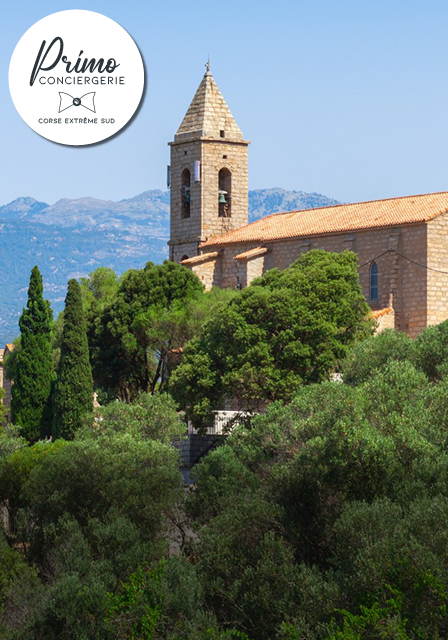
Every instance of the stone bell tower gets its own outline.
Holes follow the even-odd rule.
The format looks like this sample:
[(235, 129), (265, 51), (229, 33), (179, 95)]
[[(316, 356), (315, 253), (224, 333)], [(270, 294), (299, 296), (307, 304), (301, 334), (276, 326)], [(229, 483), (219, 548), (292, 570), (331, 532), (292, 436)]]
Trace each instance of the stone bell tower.
[(248, 145), (234, 119), (210, 71), (210, 66), (207, 62), (206, 72), (175, 136), (173, 142), (169, 143), (171, 150), (170, 182), (171, 186), (170, 235), (170, 260), (177, 262), (198, 255), (198, 247), (201, 242), (248, 224)]

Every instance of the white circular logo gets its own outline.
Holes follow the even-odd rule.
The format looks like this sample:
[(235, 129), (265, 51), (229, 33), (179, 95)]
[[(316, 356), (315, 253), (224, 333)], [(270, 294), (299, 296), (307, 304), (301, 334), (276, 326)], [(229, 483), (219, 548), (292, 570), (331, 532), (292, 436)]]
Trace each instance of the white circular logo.
[(9, 72), (9, 86), (14, 105), (22, 118), (32, 129), (42, 136), (57, 143), (78, 146), (91, 144), (107, 139), (123, 128), (132, 117), (140, 103), (144, 86), (144, 68), (140, 52), (130, 35), (114, 21), (98, 13), (82, 10), (69, 10), (52, 14), (33, 25), (22, 37), (13, 52)]

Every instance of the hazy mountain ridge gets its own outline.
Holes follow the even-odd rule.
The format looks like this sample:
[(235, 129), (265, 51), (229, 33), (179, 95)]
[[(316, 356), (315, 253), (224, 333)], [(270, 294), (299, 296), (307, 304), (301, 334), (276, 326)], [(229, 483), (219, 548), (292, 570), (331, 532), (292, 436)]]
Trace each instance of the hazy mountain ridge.
[[(71, 200), (62, 199), (52, 205), (38, 201), (31, 197), (22, 197), (0, 207), (0, 347), (18, 335), (18, 319), (25, 303), (30, 271), (37, 263), (44, 277), (45, 294), (56, 313), (62, 309), (68, 278), (85, 276), (99, 266), (110, 266), (119, 273), (131, 268), (141, 268), (147, 261), (160, 262), (168, 257), (169, 217), (169, 192), (149, 190), (129, 199), (116, 202), (88, 197)], [(335, 200), (319, 194), (279, 189), (249, 191), (249, 221), (277, 212), (338, 204)]]
[(10, 217), (12, 218), (16, 216), (20, 218), (28, 217), (28, 215), (32, 216), (38, 213), (43, 209), (49, 206), (47, 203), (40, 202), (31, 197), (21, 197), (5, 205), (0, 206), (0, 218), (6, 217)]
[(332, 199), (317, 193), (307, 193), (300, 191), (289, 191), (277, 188), (269, 189), (249, 190), (249, 221), (251, 222), (262, 217), (275, 213), (289, 211), (322, 207), (340, 204), (337, 200)]

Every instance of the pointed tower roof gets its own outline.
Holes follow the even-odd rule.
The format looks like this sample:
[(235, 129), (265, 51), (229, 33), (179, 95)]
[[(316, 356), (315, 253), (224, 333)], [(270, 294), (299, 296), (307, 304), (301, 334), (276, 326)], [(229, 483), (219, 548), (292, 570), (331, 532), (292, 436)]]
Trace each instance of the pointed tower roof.
[(206, 64), (207, 70), (175, 136), (176, 141), (188, 138), (204, 137), (213, 139), (222, 138), (233, 140), (243, 140), (243, 136), (231, 113), (229, 108), (216, 83), (210, 71), (209, 63)]

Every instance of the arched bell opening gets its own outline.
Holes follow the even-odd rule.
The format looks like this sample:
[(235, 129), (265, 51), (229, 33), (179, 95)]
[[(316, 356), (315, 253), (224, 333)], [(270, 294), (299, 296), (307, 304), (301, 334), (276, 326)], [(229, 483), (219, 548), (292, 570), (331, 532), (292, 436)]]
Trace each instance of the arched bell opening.
[(231, 198), (232, 176), (230, 171), (226, 168), (222, 168), (219, 172), (219, 182), (218, 205), (218, 213), (219, 217), (231, 217)]
[(190, 218), (191, 196), (191, 177), (189, 169), (185, 168), (182, 172), (181, 177), (181, 218)]

